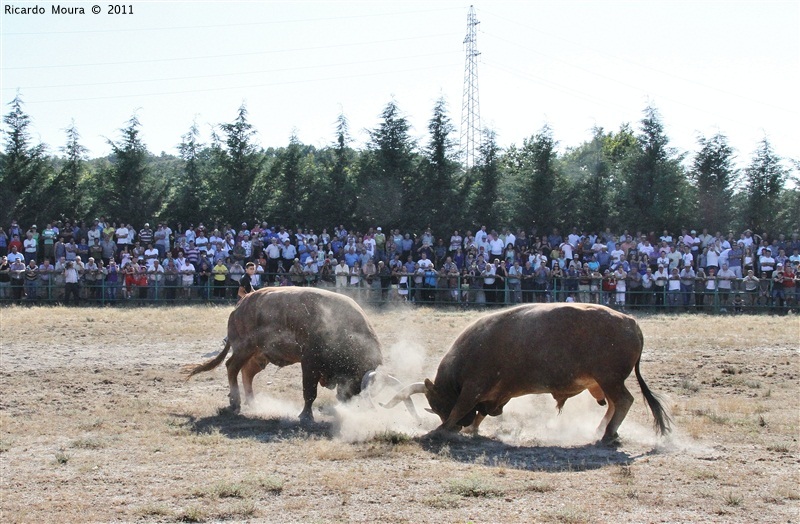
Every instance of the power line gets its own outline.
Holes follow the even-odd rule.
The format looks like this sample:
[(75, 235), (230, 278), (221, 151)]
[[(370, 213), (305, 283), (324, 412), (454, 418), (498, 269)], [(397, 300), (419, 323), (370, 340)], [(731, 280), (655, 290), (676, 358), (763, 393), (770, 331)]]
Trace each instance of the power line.
[(5, 67), (0, 68), (5, 71), (14, 70), (42, 69), (59, 68), (104, 66), (164, 62), (169, 62), (189, 60), (199, 60), (213, 58), (225, 58), (245, 56), (256, 56), (268, 54), (286, 53), (304, 51), (359, 46), (368, 46), (378, 44), (431, 38), (450, 37), (454, 35), (451, 33), (427, 35), (413, 37), (391, 39), (366, 42), (359, 42), (340, 44), (330, 44), (300, 48), (272, 50), (230, 54), (208, 55), (189, 57), (160, 58), (139, 60), (112, 62), (73, 64), (57, 64), (33, 66)]
[(115, 95), (95, 97), (76, 98), (49, 100), (26, 100), (26, 104), (56, 103), (67, 102), (100, 100), (129, 98), (143, 96), (158, 96), (188, 94), (202, 92), (210, 92), (275, 86), (307, 83), (324, 81), (376, 76), (426, 70), (439, 70), (446, 67), (451, 67), (456, 64), (437, 64), (437, 65), (418, 68), (412, 68), (401, 70), (394, 70), (386, 72), (357, 74), (348, 74), (343, 76), (339, 76), (291, 81), (266, 83), (236, 86), (231, 86), (215, 88), (205, 88), (176, 91), (148, 93), (142, 93), (123, 95)]
[(312, 69), (348, 66), (400, 60), (413, 59), (432, 57), (452, 54), (452, 52), (442, 52), (417, 55), (386, 58), (364, 61), (359, 61), (335, 63), (330, 63), (323, 66), (304, 66), (232, 73), (160, 78), (115, 81), (91, 83), (63, 84), (39, 86), (28, 86), (6, 87), (0, 88), (4, 90), (31, 89), (41, 89), (75, 87), (84, 87), (110, 85), (119, 85), (139, 83), (185, 80), (228, 77), (269, 73), (306, 70)]

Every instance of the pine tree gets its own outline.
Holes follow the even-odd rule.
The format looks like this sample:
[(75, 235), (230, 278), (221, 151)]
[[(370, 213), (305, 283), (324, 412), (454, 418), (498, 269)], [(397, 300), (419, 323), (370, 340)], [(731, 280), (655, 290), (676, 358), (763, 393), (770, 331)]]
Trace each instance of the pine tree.
[(261, 194), (251, 193), (255, 180), (262, 169), (265, 161), (257, 146), (253, 141), (256, 133), (252, 125), (248, 122), (246, 105), (242, 104), (239, 108), (234, 122), (218, 125), (224, 136), (224, 146), (223, 153), (220, 157), (223, 179), (217, 181), (223, 204), (221, 211), (227, 221), (234, 223), (240, 218), (254, 216), (264, 198)]
[(401, 114), (395, 102), (391, 101), (381, 114), (382, 120), (378, 127), (370, 132), (370, 138), (366, 152), (362, 153), (358, 176), (359, 191), (357, 195), (356, 217), (360, 220), (361, 225), (387, 224), (416, 222), (409, 205), (411, 201), (411, 186), (417, 183), (416, 157), (414, 151), (415, 145), (409, 134), (410, 124)]
[[(414, 217), (424, 218), (440, 235), (445, 235), (462, 222), (463, 209), (455, 205), (455, 195), (456, 177), (460, 168), (456, 158), (456, 145), (452, 136), (455, 130), (447, 111), (447, 104), (442, 96), (436, 102), (428, 128), (430, 137), (423, 164), (421, 177), (415, 186), (417, 197), (412, 200), (417, 206), (421, 206), (424, 212), (415, 212)], [(419, 223), (417, 227), (425, 227), (426, 223)]]
[(540, 229), (546, 230), (560, 223), (560, 194), (563, 189), (561, 175), (556, 167), (557, 156), (552, 131), (546, 124), (535, 136), (524, 140), (522, 149), (512, 149), (507, 156), (508, 167), (512, 192), (513, 219), (519, 224), (526, 225), (534, 224)]
[(80, 135), (73, 120), (70, 126), (66, 131), (67, 143), (60, 149), (65, 155), (64, 163), (50, 182), (48, 213), (53, 217), (69, 217), (76, 219), (84, 214), (82, 202), (85, 198), (86, 192), (84, 187), (87, 174), (86, 154), (88, 150), (80, 144)]
[(774, 234), (778, 215), (776, 205), (785, 186), (789, 171), (782, 164), (783, 159), (775, 153), (768, 139), (764, 138), (755, 152), (751, 163), (745, 171), (747, 205), (746, 210), (748, 227), (756, 232), (765, 231)]
[(30, 131), (31, 119), (24, 111), (21, 95), (17, 94), (10, 104), (11, 109), (3, 120), (7, 128), (4, 132), (5, 149), (0, 162), (0, 187), (4, 187), (0, 197), (0, 206), (3, 223), (7, 223), (13, 218), (19, 220), (21, 224), (34, 222), (43, 210), (40, 199), (46, 188), (49, 168), (45, 154), (47, 147), (43, 144), (33, 145)]
[(727, 137), (719, 133), (710, 138), (701, 137), (698, 141), (700, 146), (700, 150), (695, 157), (690, 174), (695, 184), (697, 192), (697, 216), (700, 224), (712, 231), (722, 231), (730, 227), (732, 215), (731, 208), (733, 193), (733, 187), (736, 180), (736, 171), (733, 164), (734, 158), (734, 151), (728, 144)]
[(193, 122), (189, 130), (182, 137), (182, 141), (178, 147), (179, 155), (182, 161), (182, 168), (175, 188), (171, 197), (172, 202), (167, 208), (167, 213), (170, 218), (187, 225), (197, 220), (208, 212), (203, 195), (203, 181), (201, 173), (202, 161), (200, 156), (204, 146), (199, 141), (199, 132), (196, 122)]
[(676, 230), (684, 226), (689, 216), (690, 203), (688, 197), (688, 185), (681, 163), (682, 157), (671, 147), (658, 111), (652, 106), (646, 108), (641, 123), (641, 130), (638, 136), (639, 150), (628, 163), (626, 180), (622, 204), (628, 214), (627, 226), (651, 230), (659, 230), (665, 228)]
[(500, 149), (496, 141), (496, 133), (489, 129), (483, 129), (483, 137), (479, 150), (479, 157), (475, 167), (473, 167), (467, 175), (467, 187), (469, 195), (470, 207), (469, 220), (479, 228), (483, 224), (491, 226), (497, 224), (502, 213), (498, 201), (498, 192), (501, 166)]

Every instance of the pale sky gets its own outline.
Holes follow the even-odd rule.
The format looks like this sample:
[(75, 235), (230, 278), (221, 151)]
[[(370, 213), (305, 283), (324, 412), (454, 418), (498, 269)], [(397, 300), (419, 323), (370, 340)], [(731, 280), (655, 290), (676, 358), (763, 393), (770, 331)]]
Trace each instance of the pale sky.
[[(394, 99), (413, 127), (412, 132), (424, 146), (434, 102), (444, 95), (454, 124), (460, 128), (469, 2), (440, 1), (286, 2), (149, 2), (129, 0), (134, 14), (117, 15), (91, 13), (92, 3), (72, 2), (61, 5), (85, 8), (86, 15), (51, 14), (51, 2), (3, 2), (0, 17), (0, 92), (4, 115), (17, 90), (21, 92), (37, 138), (56, 152), (66, 143), (64, 130), (73, 119), (92, 158), (109, 153), (106, 138), (119, 139), (119, 130), (135, 112), (142, 124), (142, 139), (152, 153), (175, 153), (182, 136), (196, 119), (206, 143), (213, 125), (234, 120), (239, 105), (245, 101), (261, 147), (284, 147), (294, 132), (302, 142), (322, 147), (335, 141), (335, 120), (341, 111), (348, 118), (355, 148), (363, 145), (387, 103)], [(473, 2), (478, 20), (478, 75), (481, 123), (496, 130), (500, 145), (520, 144), (549, 123), (561, 149), (589, 140), (594, 125), (613, 131), (627, 121), (636, 128), (648, 103), (658, 107), (672, 146), (691, 153), (697, 151), (697, 136), (723, 132), (737, 151), (740, 166), (748, 163), (759, 142), (767, 136), (780, 156), (800, 159), (800, 1), (551, 1)], [(6, 14), (6, 4), (16, 8), (42, 6), (46, 14)]]

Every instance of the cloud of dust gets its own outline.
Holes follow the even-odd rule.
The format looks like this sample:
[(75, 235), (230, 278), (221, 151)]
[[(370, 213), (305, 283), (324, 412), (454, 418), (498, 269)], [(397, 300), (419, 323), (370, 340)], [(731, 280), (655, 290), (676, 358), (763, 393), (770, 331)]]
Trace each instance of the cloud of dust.
[[(487, 417), (481, 426), (481, 434), (499, 439), (508, 444), (515, 445), (529, 444), (563, 446), (583, 445), (595, 442), (602, 436), (597, 430), (607, 410), (607, 406), (599, 406), (587, 391), (567, 400), (561, 414), (557, 412), (555, 400), (549, 394), (528, 395), (514, 399), (508, 403), (501, 417)], [(637, 409), (643, 409), (642, 405), (643, 399), (638, 399), (634, 403), (618, 431), (622, 439), (627, 442), (649, 446), (655, 445), (660, 441), (650, 425), (643, 426), (632, 419), (633, 412)]]
[(423, 380), (426, 377), (434, 378), (429, 374), (425, 375), (425, 361), (427, 356), (427, 352), (421, 344), (411, 341), (398, 341), (390, 346), (385, 352), (386, 360), (388, 364), (384, 367), (383, 371), (395, 376), (402, 381), (414, 382)]
[(246, 411), (250, 411), (266, 418), (281, 418), (296, 419), (303, 408), (303, 403), (301, 397), (294, 401), (275, 397), (268, 394), (256, 391), (254, 401), (243, 408)]
[(391, 409), (386, 409), (380, 406), (378, 402), (384, 402), (390, 399), (395, 392), (395, 388), (387, 387), (373, 397), (374, 406), (370, 404), (367, 394), (363, 393), (349, 402), (335, 406), (334, 432), (338, 439), (348, 442), (357, 442), (367, 440), (377, 435), (388, 432), (402, 433), (411, 436), (420, 436), (436, 428), (440, 422), (438, 417), (425, 411), (427, 403), (423, 396), (415, 396), (413, 399), (420, 421), (415, 420), (402, 403)]
[[(438, 417), (424, 410), (429, 406), (423, 395), (415, 395), (412, 400), (420, 420), (415, 420), (402, 403), (391, 409), (380, 407), (379, 402), (388, 402), (400, 388), (434, 375), (425, 372), (427, 351), (421, 344), (410, 340), (399, 340), (383, 351), (387, 365), (380, 367), (378, 371), (389, 374), (400, 380), (401, 386), (380, 378), (376, 382), (369, 390), (345, 404), (336, 405), (335, 432), (339, 438), (347, 442), (363, 441), (385, 432), (396, 432), (414, 436), (422, 435), (436, 428), (441, 423)], [(370, 403), (370, 394), (374, 405)]]

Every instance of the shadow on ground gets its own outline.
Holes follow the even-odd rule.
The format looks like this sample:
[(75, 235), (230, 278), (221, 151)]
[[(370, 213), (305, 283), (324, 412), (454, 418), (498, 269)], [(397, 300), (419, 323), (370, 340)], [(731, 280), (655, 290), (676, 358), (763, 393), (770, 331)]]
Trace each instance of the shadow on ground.
[[(578, 446), (510, 445), (497, 440), (479, 436), (457, 435), (391, 439), (392, 435), (375, 435), (372, 440), (392, 444), (399, 442), (416, 443), (423, 451), (444, 459), (465, 463), (532, 471), (561, 472), (594, 470), (613, 465), (629, 465), (642, 456), (658, 453), (657, 449), (635, 457), (619, 448), (593, 444)], [(190, 432), (200, 435), (217, 432), (231, 439), (251, 439), (265, 443), (276, 442), (299, 438), (312, 438), (335, 439), (334, 423), (326, 422), (303, 423), (294, 418), (261, 418), (236, 414), (221, 408), (216, 415), (198, 418), (184, 414), (174, 414)]]
[(333, 438), (333, 425), (328, 422), (302, 422), (296, 418), (271, 418), (267, 419), (234, 413), (226, 409), (220, 409), (217, 414), (211, 416), (199, 418), (184, 414), (172, 414), (174, 418), (184, 420), (184, 424), (191, 432), (199, 435), (211, 433), (216, 431), (225, 436), (232, 439), (252, 439), (266, 443), (307, 436), (313, 436), (327, 438)]
[(641, 456), (633, 456), (618, 448), (595, 444), (565, 447), (560, 446), (510, 445), (497, 440), (478, 436), (452, 435), (444, 438), (437, 436), (426, 436), (416, 439), (425, 451), (464, 463), (479, 464), (532, 471), (560, 472), (593, 470), (613, 465), (628, 465)]

